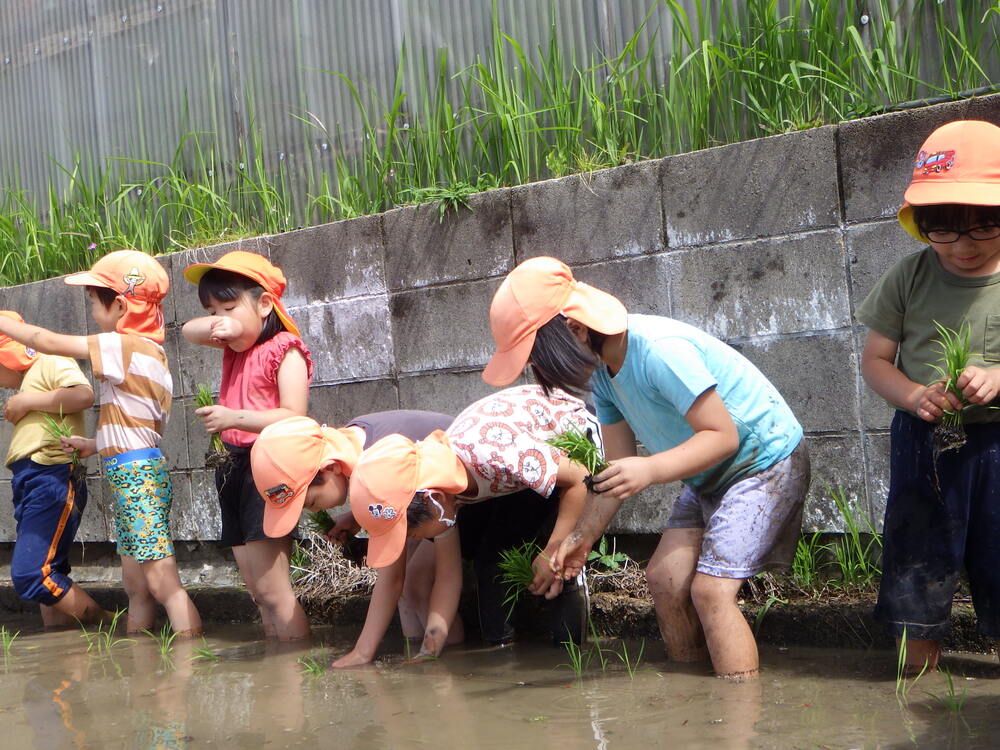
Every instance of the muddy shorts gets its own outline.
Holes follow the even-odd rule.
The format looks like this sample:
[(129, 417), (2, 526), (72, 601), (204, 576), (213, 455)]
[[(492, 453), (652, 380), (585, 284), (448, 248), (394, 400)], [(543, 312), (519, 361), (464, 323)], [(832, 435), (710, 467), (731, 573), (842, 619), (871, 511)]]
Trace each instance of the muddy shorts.
[(114, 496), (114, 515), (118, 555), (128, 556), (139, 562), (147, 562), (171, 556), (174, 551), (169, 529), (169, 516), (172, 503), (172, 486), (165, 459), (158, 448), (130, 451), (104, 459), (104, 473)]
[(905, 626), (907, 638), (939, 641), (948, 631), (953, 597), (963, 568), (967, 574), (980, 632), (993, 639), (1000, 638), (1000, 423), (966, 425), (966, 445), (943, 453), (935, 460), (932, 441), (934, 425), (897, 410), (891, 427), (890, 484), (886, 507), (883, 543), (883, 570), (875, 617), (888, 625), (894, 636), (901, 637)]
[(749, 578), (767, 569), (788, 567), (791, 563), (800, 533), (802, 510), (810, 479), (810, 463), (807, 449), (803, 440), (789, 456), (758, 473), (745, 478), (730, 486), (721, 496), (698, 493), (685, 485), (667, 522), (666, 528), (704, 528), (704, 533), (696, 572), (717, 577), (739, 579)]

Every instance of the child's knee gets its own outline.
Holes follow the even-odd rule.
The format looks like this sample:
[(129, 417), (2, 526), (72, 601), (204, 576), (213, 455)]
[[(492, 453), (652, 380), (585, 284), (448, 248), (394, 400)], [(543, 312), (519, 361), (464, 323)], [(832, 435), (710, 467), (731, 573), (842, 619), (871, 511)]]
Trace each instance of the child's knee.
[(46, 585), (47, 577), (43, 575), (41, 570), (37, 569), (20, 571), (16, 573), (12, 572), (12, 582), (16, 593), (22, 600), (35, 602), (40, 604), (53, 605), (57, 600), (52, 592)]
[(733, 582), (729, 579), (716, 578), (704, 575), (697, 575), (691, 583), (691, 599), (696, 610), (702, 619), (723, 607), (736, 606), (736, 592), (733, 587)]
[(654, 567), (649, 567), (645, 574), (648, 588), (653, 596), (669, 604), (686, 603), (691, 599), (691, 588), (688, 582), (671, 575), (668, 571)]

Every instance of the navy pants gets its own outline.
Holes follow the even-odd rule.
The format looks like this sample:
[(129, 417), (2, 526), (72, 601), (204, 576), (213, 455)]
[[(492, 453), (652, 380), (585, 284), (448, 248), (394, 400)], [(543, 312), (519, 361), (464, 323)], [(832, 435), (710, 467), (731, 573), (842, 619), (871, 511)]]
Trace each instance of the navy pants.
[(884, 527), (883, 575), (874, 616), (888, 625), (894, 635), (923, 640), (940, 640), (948, 630), (953, 595), (963, 568), (967, 573), (980, 632), (989, 637), (1000, 638), (1000, 423), (966, 425), (967, 441), (961, 449), (944, 452), (934, 461), (932, 439), (934, 426), (899, 410), (893, 419), (891, 436), (890, 483)]
[(86, 481), (73, 479), (71, 464), (41, 465), (26, 458), (11, 464), (16, 539), (11, 562), (11, 575), (15, 591), (23, 599), (49, 605), (57, 603), (72, 586), (68, 553), (76, 535), (87, 499)]

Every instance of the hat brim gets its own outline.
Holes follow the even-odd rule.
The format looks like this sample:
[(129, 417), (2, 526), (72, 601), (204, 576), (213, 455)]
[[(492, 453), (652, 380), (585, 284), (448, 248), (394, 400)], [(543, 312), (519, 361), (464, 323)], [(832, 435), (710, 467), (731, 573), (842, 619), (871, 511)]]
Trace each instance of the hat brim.
[(211, 264), (193, 264), (186, 267), (183, 272), (183, 278), (193, 284), (197, 285), (205, 274), (210, 270), (222, 267)]
[(915, 182), (909, 186), (904, 195), (904, 201), (912, 206), (917, 205), (948, 204), (963, 204), (985, 206), (1000, 206), (1000, 184), (984, 182), (964, 182), (935, 180)]
[(561, 312), (566, 317), (579, 322), (591, 329), (603, 334), (610, 335), (621, 333), (627, 330), (628, 322), (627, 310), (621, 301), (609, 293), (581, 282), (577, 282)]
[(307, 487), (303, 487), (300, 491), (285, 503), (280, 506), (265, 502), (263, 521), (263, 530), (268, 537), (275, 538), (282, 538), (288, 536), (298, 524), (302, 513)]
[(89, 272), (79, 272), (64, 277), (64, 284), (75, 286), (93, 286), (111, 289), (117, 291), (104, 280), (96, 276)]
[[(231, 268), (223, 264), (193, 264), (186, 267), (183, 272), (183, 277), (191, 283), (197, 285), (208, 271), (215, 269), (227, 271), (243, 275), (259, 284), (260, 280), (237, 268)], [(301, 332), (278, 297), (271, 293), (275, 311), (285, 329), (301, 339)]]
[(405, 520), (405, 509), (396, 521), (384, 533), (377, 536), (369, 536), (367, 555), (367, 566), (373, 568), (381, 568), (386, 567), (396, 562), (402, 553), (406, 542), (408, 526)]
[(496, 352), (487, 364), (482, 373), (482, 379), (489, 385), (501, 387), (509, 385), (521, 375), (528, 362), (535, 340), (535, 331), (531, 331), (513, 347), (507, 350)]

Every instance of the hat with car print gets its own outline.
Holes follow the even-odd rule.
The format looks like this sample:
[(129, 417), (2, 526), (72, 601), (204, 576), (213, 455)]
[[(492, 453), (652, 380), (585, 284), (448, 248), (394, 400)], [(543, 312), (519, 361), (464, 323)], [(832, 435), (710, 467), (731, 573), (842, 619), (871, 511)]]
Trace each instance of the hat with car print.
[(384, 437), (364, 451), (350, 479), (351, 508), (355, 518), (368, 535), (367, 565), (376, 568), (388, 566), (397, 560), (404, 548), (407, 535), (406, 511), (416, 493), (422, 490), (435, 490), (450, 494), (460, 493), (468, 487), (468, 476), (464, 465), (454, 452), (444, 432), (437, 430), (423, 440), (414, 442), (398, 433)]

